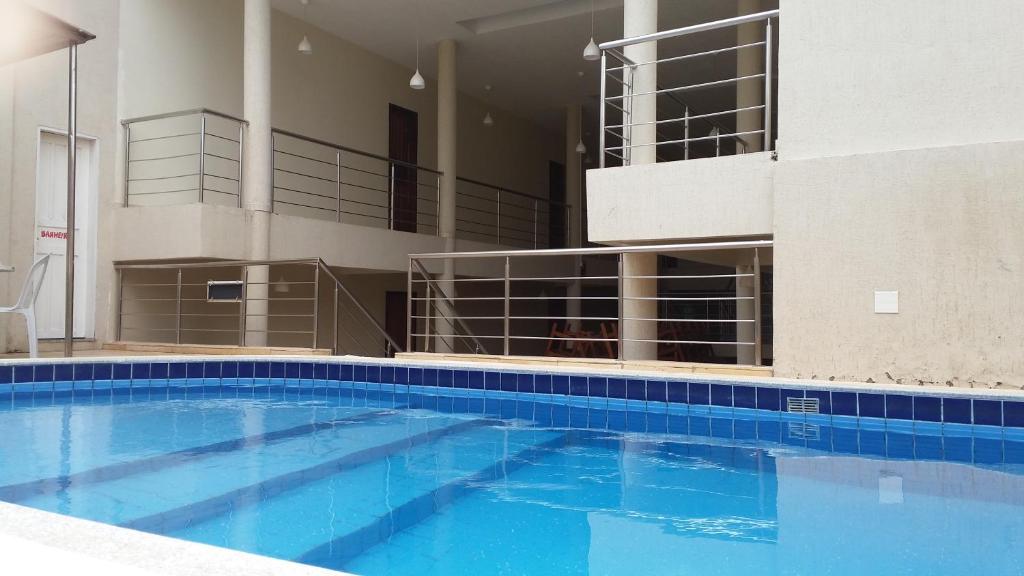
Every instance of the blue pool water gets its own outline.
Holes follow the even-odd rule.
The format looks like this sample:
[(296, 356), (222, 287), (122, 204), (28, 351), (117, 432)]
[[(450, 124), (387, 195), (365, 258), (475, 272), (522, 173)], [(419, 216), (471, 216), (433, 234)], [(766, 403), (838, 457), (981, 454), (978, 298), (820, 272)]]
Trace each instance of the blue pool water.
[(685, 406), (638, 409), (632, 404), (498, 393), (473, 395), (443, 394), (402, 386), (344, 384), (333, 388), (220, 387), (218, 380), (189, 388), (154, 387), (17, 394), (0, 404), (0, 500), (205, 543), (367, 575), (605, 574), (686, 575), (1007, 575), (1024, 573), (1024, 442), (997, 432), (865, 420), (849, 425), (766, 411), (692, 411)]

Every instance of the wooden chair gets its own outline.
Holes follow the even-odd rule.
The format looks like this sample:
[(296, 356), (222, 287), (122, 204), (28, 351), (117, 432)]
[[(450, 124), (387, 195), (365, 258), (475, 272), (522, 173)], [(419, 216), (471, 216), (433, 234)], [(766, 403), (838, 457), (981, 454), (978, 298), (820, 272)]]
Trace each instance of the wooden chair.
[(553, 322), (551, 328), (549, 335), (546, 352), (546, 356), (561, 357), (567, 357), (571, 355), (573, 351), (568, 348), (566, 338), (570, 337), (566, 331), (559, 330), (557, 322)]

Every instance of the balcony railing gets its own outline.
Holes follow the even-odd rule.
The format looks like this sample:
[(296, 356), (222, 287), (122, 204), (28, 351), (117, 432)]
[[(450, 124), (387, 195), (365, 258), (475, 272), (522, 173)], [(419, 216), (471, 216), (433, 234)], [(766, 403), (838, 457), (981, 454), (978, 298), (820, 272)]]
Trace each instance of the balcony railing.
[[(637, 359), (760, 365), (772, 355), (764, 349), (771, 341), (771, 282), (765, 280), (761, 260), (770, 258), (772, 242), (767, 240), (647, 246), (422, 254), (410, 255), (408, 278), (409, 314), (406, 348), (429, 352), (620, 359)], [(657, 255), (657, 266), (638, 272), (626, 266), (626, 255)], [(456, 260), (456, 270), (473, 270), (474, 274), (445, 279), (440, 276), (444, 260)], [(625, 353), (629, 347), (640, 354)]]
[[(436, 170), (279, 129), (273, 129), (273, 213), (432, 235), (439, 235), (440, 184), (444, 175)], [(247, 121), (208, 109), (195, 109), (122, 120), (126, 149), (124, 206), (151, 206), (197, 203), (242, 207), (244, 143)], [(456, 178), (456, 237), (524, 248), (544, 248), (564, 245), (569, 235), (569, 206), (480, 181)]]
[(456, 229), (459, 237), (510, 246), (526, 248), (543, 248), (564, 246), (569, 235), (570, 209), (568, 205), (466, 178), (458, 177), (456, 184)]
[(208, 109), (194, 109), (183, 111), (135, 118), (122, 121), (125, 146), (125, 206), (147, 206), (181, 204), (198, 202), (241, 207), (243, 147), (245, 120)]
[(392, 339), (379, 322), (321, 259), (269, 261), (224, 261), (165, 264), (116, 264), (119, 277), (118, 340), (152, 343), (251, 346), (255, 336), (262, 346), (329, 350), (334, 354), (359, 354), (369, 356), (386, 356), (402, 350), (401, 345)]
[[(779, 9), (603, 43), (601, 60), (600, 165), (631, 165), (637, 150), (654, 147), (656, 161), (669, 161), (773, 150), (775, 141), (773, 127), (776, 58), (773, 20), (779, 17)], [(737, 58), (735, 75), (700, 77), (700, 65), (724, 55)], [(636, 62), (626, 56), (622, 48), (657, 42), (659, 58)], [(638, 78), (652, 74), (658, 79), (653, 89), (637, 89)], [(721, 31), (738, 31), (724, 44)], [(694, 105), (694, 101), (722, 103), (720, 106)], [(702, 47), (694, 51), (686, 51), (686, 45)], [(732, 67), (713, 66), (709, 68), (718, 71)]]

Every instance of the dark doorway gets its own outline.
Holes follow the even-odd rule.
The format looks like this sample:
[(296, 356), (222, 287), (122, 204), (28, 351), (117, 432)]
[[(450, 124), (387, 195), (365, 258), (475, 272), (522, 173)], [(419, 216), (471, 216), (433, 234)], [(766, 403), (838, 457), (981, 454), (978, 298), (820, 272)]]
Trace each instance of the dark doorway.
[(549, 161), (549, 199), (551, 209), (548, 228), (548, 248), (562, 248), (566, 247), (568, 217), (565, 205), (566, 197), (566, 175), (564, 163)]
[(415, 166), (418, 161), (418, 116), (416, 112), (389, 103), (389, 158), (395, 162), (393, 168), (393, 181), (389, 183), (393, 192), (388, 206), (391, 229), (412, 232), (417, 232), (418, 192), (418, 174)]
[[(405, 348), (407, 340), (407, 314), (408, 292), (387, 291), (385, 303), (385, 331), (398, 345)], [(416, 339), (413, 338), (408, 353), (416, 350)], [(389, 358), (394, 355), (394, 351), (387, 345)], [(417, 332), (415, 317), (413, 323), (413, 333)]]

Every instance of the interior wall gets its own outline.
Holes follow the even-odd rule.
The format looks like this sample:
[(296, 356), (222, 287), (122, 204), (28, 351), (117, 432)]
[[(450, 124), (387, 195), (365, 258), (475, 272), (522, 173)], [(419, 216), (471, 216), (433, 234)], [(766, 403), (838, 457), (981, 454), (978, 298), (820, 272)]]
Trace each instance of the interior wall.
[[(0, 274), (0, 304), (13, 303), (32, 263), (35, 247), (35, 228), (37, 157), (40, 128), (66, 130), (68, 99), (67, 49), (0, 67), (0, 262), (16, 267), (16, 272)], [(116, 99), (119, 1), (29, 0), (29, 4), (92, 32), (98, 37), (78, 49), (78, 130), (80, 135), (96, 138), (96, 220), (96, 290), (87, 303), (89, 315), (95, 314), (95, 336), (97, 340), (108, 339), (108, 313), (112, 305), (111, 228), (112, 207), (118, 203), (115, 162), (117, 145)], [(0, 351), (28, 349), (24, 326), (20, 318), (3, 315), (0, 319)]]

